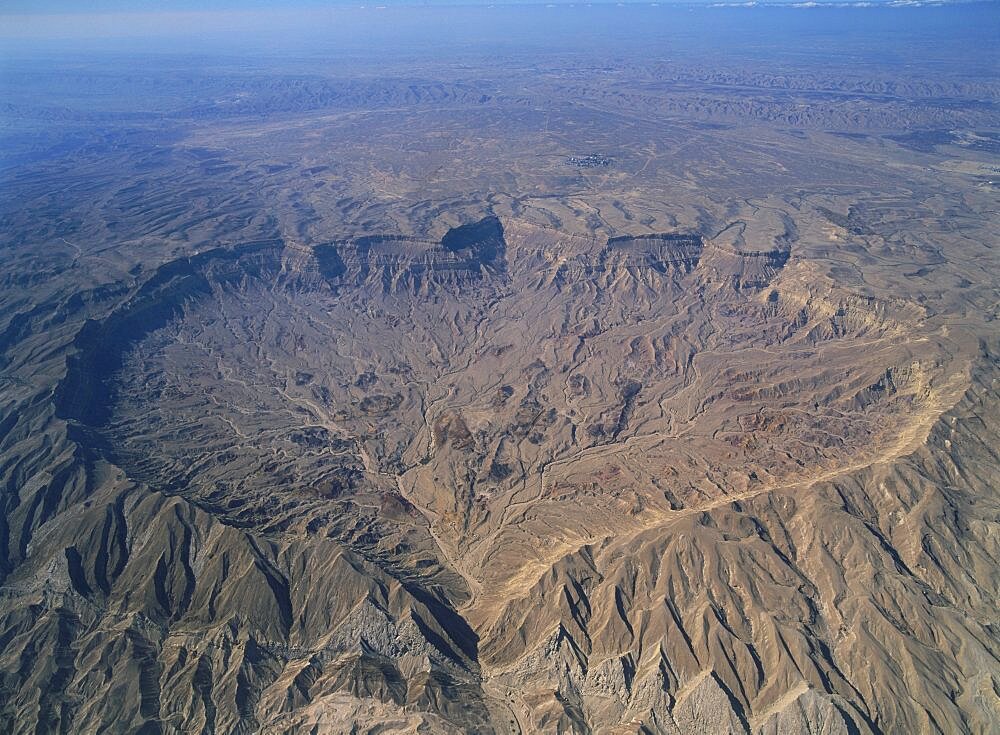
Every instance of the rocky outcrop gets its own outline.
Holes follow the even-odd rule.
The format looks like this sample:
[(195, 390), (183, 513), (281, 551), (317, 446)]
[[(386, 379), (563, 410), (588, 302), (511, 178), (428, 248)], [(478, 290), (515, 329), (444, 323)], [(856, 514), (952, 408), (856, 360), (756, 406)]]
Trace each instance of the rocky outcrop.
[[(990, 535), (995, 428), (977, 418), (995, 414), (996, 345), (955, 343), (922, 326), (923, 310), (907, 301), (867, 299), (821, 277), (782, 252), (726, 249), (686, 234), (566, 241), (522, 223), (486, 219), (450, 230), (439, 243), (381, 236), (314, 245), (278, 241), (213, 250), (171, 262), (68, 313), (38, 383), (11, 383), (0, 417), (3, 480), (0, 717), (2, 729), (266, 732), (347, 732), (372, 726), (431, 732), (870, 733), (948, 729), (988, 732), (996, 653), (991, 642), (997, 551)], [(45, 323), (44, 310), (11, 321), (9, 345), (20, 344)], [(915, 332), (926, 340), (920, 355), (907, 348)]]
[(398, 236), (374, 236), (318, 247), (317, 252), (325, 274), (340, 285), (373, 287), (384, 293), (413, 293), (426, 294), (438, 288), (463, 288), (474, 284), (485, 276), (500, 276), (505, 270), (505, 245), (502, 226), (497, 218), (490, 216), (480, 221), (450, 229), (438, 243)]

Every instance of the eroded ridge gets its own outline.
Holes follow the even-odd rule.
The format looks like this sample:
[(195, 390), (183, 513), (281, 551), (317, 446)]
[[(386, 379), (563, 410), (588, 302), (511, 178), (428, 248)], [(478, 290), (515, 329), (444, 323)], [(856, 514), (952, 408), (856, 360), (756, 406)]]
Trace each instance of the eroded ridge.
[[(64, 44), (1, 43), (0, 256), (0, 733), (536, 734), (992, 735), (999, 720), (1000, 484), (997, 202), (1000, 146), (995, 3), (913, 8), (705, 8), (569, 4), (565, 7), (367, 8), (309, 15), (309, 47), (276, 21), (242, 58), (229, 41), (189, 56), (173, 34), (167, 55), (144, 33), (140, 53), (56, 53)], [(55, 19), (6, 15), (0, 37)]]
[[(397, 637), (399, 616), (413, 616), (421, 635), (400, 649), (376, 647), (385, 661), (429, 649), (431, 671), (487, 689), (475, 696), (515, 701), (513, 719), (545, 729), (548, 718), (624, 718), (627, 712), (670, 712), (675, 728), (703, 720), (702, 708), (716, 706), (736, 729), (781, 716), (805, 696), (826, 717), (863, 725), (865, 718), (828, 691), (817, 699), (811, 683), (773, 702), (762, 679), (756, 691), (735, 690), (747, 673), (699, 669), (698, 643), (688, 640), (690, 666), (648, 680), (649, 656), (627, 646), (612, 657), (583, 641), (614, 624), (623, 628), (613, 640), (640, 642), (643, 614), (629, 611), (627, 583), (613, 582), (620, 622), (590, 620), (591, 596), (605, 595), (624, 548), (687, 533), (750, 504), (773, 503), (892, 462), (916, 450), (968, 385), (968, 374), (930, 330), (923, 332), (921, 307), (902, 301), (877, 301), (842, 289), (787, 249), (753, 251), (699, 235), (668, 233), (601, 240), (569, 237), (522, 222), (491, 217), (449, 230), (440, 242), (375, 236), (315, 245), (276, 241), (213, 251), (162, 266), (113, 312), (81, 329), (56, 401), (59, 414), (93, 433), (108, 458), (151, 489), (187, 500), (210, 517), (286, 545), (323, 536), (411, 596), (386, 619)], [(556, 701), (518, 699), (513, 693), (557, 651), (568, 667), (553, 680)], [(194, 591), (176, 592), (164, 581), (165, 607), (176, 620), (196, 610)], [(293, 630), (291, 593), (270, 583), (287, 632)], [(371, 627), (378, 604), (337, 625)], [(658, 625), (683, 631), (693, 624), (677, 611)], [(598, 705), (613, 680), (619, 688), (610, 716)], [(636, 561), (656, 578), (654, 556)]]

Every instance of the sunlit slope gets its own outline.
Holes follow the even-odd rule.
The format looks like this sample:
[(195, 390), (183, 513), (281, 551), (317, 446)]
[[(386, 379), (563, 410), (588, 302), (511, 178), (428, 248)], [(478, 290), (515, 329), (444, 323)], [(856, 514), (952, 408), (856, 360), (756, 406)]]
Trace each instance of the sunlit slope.
[(993, 615), (996, 600), (995, 469), (995, 346), (944, 326), (908, 298), (871, 299), (838, 284), (784, 241), (748, 242), (739, 224), (711, 235), (679, 232), (607, 239), (573, 236), (511, 219), (485, 218), (432, 241), (376, 236), (309, 245), (278, 239), (167, 262), (131, 287), (106, 289), (68, 313), (43, 354), (23, 328), (8, 356), (12, 390), (3, 425), (8, 494), (4, 669), (10, 721), (97, 732), (110, 724), (217, 731), (347, 730), (365, 719), (430, 731), (875, 732), (987, 731), (995, 713)]

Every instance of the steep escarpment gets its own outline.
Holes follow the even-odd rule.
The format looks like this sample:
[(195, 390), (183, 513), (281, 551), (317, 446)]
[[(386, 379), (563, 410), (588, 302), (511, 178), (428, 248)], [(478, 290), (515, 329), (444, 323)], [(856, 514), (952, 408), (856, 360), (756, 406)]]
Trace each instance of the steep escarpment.
[[(144, 281), (128, 301), (105, 318), (87, 322), (74, 341), (75, 354), (69, 358), (67, 373), (57, 392), (56, 403), (60, 417), (98, 426), (106, 421), (106, 407), (113, 399), (100, 382), (121, 368), (124, 354), (141, 340), (181, 316), (186, 307), (211, 296), (214, 290), (247, 286), (249, 280), (262, 285), (275, 280), (288, 281), (298, 274), (295, 286), (315, 289), (322, 284), (303, 276), (314, 271), (333, 289), (346, 284), (354, 287), (379, 285), (387, 292), (400, 290), (425, 293), (436, 285), (456, 286), (504, 267), (503, 229), (497, 217), (487, 217), (479, 222), (450, 229), (439, 244), (388, 235), (367, 237), (337, 245), (321, 244), (289, 258), (286, 254), (295, 248), (279, 241), (253, 244), (229, 250), (219, 248), (165, 264)], [(7, 331), (22, 328), (17, 320)]]
[[(438, 243), (401, 236), (371, 236), (323, 247), (320, 251), (323, 262), (337, 265), (324, 265), (340, 283), (356, 288), (362, 285), (388, 293), (398, 292), (426, 294), (437, 287), (462, 287), (486, 276), (502, 274), (505, 267), (505, 247), (502, 225), (496, 217), (490, 216), (479, 221), (449, 229)], [(333, 250), (337, 253), (336, 260), (331, 259)]]
[[(17, 547), (3, 573), (19, 570), (7, 593), (64, 602), (12, 611), (5, 621), (11, 659), (51, 650), (55, 668), (36, 667), (5, 680), (7, 726), (34, 718), (47, 727), (105, 728), (110, 724), (161, 731), (164, 713), (174, 711), (181, 729), (255, 731), (287, 711), (293, 722), (349, 723), (340, 701), (373, 701), (407, 719), (492, 729), (479, 691), (476, 635), (453, 609), (468, 593), (461, 578), (443, 567), (422, 519), (397, 491), (366, 468), (364, 445), (296, 416), (281, 440), (293, 453), (284, 467), (240, 455), (245, 434), (228, 447), (216, 429), (207, 438), (215, 482), (195, 455), (177, 459), (187, 466), (174, 471), (169, 450), (137, 453), (122, 441), (123, 408), (134, 396), (125, 376), (147, 345), (171, 340), (176, 325), (211, 313), (229, 299), (252, 298), (278, 287), (288, 298), (333, 298), (347, 284), (363, 288), (374, 270), (386, 281), (406, 282), (400, 273), (423, 273), (422, 290), (483, 278), (483, 257), (491, 263), (502, 250), (502, 231), (488, 222), (449, 248), (421, 243), (386, 253), (383, 239), (307, 249), (279, 242), (213, 250), (161, 266), (109, 313), (84, 321), (67, 347), (68, 357), (41, 438), (18, 431), (26, 406), (8, 406), (3, 432), (12, 452), (25, 451), (31, 466), (8, 465), (8, 482), (23, 490), (9, 499), (2, 540)], [(39, 572), (24, 564), (35, 526), (46, 525), (57, 568)], [(359, 402), (360, 415), (387, 415), (397, 402), (377, 392)], [(98, 698), (81, 696), (104, 675), (102, 661), (115, 661), (115, 685)], [(60, 471), (51, 454), (26, 448), (38, 438), (68, 451)], [(53, 471), (37, 488), (18, 479), (39, 462)], [(180, 417), (177, 393), (159, 394), (170, 417)], [(360, 267), (349, 282), (335, 265), (341, 257)], [(330, 591), (336, 602), (319, 601), (311, 591), (318, 585)], [(293, 378), (300, 388), (312, 384), (313, 375), (299, 370)], [(257, 503), (246, 481), (260, 478), (262, 496)], [(52, 526), (52, 517), (76, 503), (77, 511)], [(15, 534), (10, 527), (28, 503), (29, 511)], [(141, 386), (158, 391), (155, 377), (143, 376)], [(315, 713), (299, 711), (307, 701)], [(333, 715), (320, 705), (329, 699)], [(166, 440), (178, 447), (179, 434)]]
[[(169, 262), (75, 311), (34, 382), (13, 379), (0, 419), (4, 499), (0, 677), (4, 728), (170, 731), (345, 732), (388, 727), (404, 732), (801, 732), (986, 731), (991, 719), (992, 621), (998, 551), (991, 535), (994, 427), (978, 418), (995, 414), (996, 344), (944, 328), (919, 303), (858, 294), (787, 249), (676, 232), (589, 239), (492, 216), (448, 230), (440, 241), (376, 235), (318, 243), (275, 241), (211, 250)], [(21, 341), (39, 313), (7, 329)]]
[[(954, 3), (938, 8), (625, 8), (621, 7), (345, 8), (233, 17), (226, 44), (206, 43), (222, 16), (182, 22), (198, 35), (160, 55), (149, 38), (120, 53), (62, 53), (66, 39), (27, 48), (53, 19), (6, 17), (0, 36), (20, 35), (24, 53), (0, 53), (0, 557), (0, 733), (532, 735), (995, 735), (1000, 717), (1000, 456), (997, 208), (1000, 132), (996, 3)], [(252, 58), (238, 53), (255, 23)]]
[(74, 340), (75, 353), (69, 358), (66, 375), (57, 390), (56, 405), (60, 417), (98, 426), (106, 420), (106, 387), (102, 381), (119, 369), (126, 351), (148, 335), (181, 315), (185, 304), (210, 295), (211, 283), (205, 268), (212, 267), (211, 280), (221, 285), (256, 270), (258, 277), (267, 269), (275, 271), (277, 247), (270, 243), (243, 248), (240, 252), (217, 249), (161, 266), (136, 292), (129, 301), (104, 319), (87, 321)]
[(698, 265), (704, 246), (700, 237), (686, 234), (663, 234), (647, 236), (635, 237), (626, 236), (610, 238), (600, 256), (604, 268), (609, 268), (608, 262), (622, 259), (625, 263), (649, 267), (662, 274), (675, 270), (689, 272)]

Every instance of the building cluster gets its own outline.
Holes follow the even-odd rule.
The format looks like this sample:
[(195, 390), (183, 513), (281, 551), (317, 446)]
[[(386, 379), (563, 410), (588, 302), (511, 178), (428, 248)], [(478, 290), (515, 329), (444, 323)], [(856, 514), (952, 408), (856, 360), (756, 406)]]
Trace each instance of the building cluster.
[(614, 160), (609, 157), (598, 154), (592, 154), (584, 156), (572, 156), (567, 161), (572, 165), (583, 168), (592, 168), (607, 167), (611, 165)]

